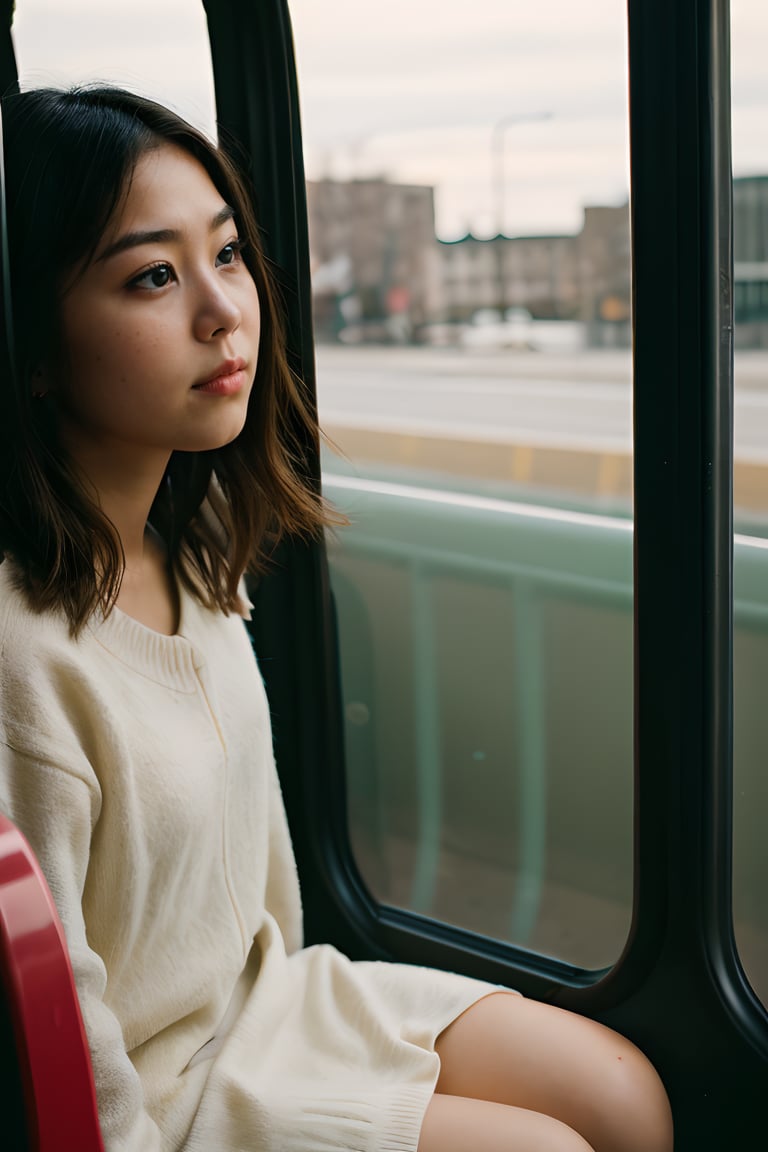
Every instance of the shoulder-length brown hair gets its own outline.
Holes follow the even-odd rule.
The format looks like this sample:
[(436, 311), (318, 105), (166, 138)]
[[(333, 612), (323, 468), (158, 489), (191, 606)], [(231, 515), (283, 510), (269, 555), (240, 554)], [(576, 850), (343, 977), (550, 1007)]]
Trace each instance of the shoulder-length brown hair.
[(118, 595), (124, 562), (119, 535), (77, 476), (58, 443), (54, 401), (33, 397), (35, 370), (55, 347), (61, 287), (93, 258), (103, 232), (121, 201), (141, 154), (167, 141), (184, 149), (201, 163), (224, 200), (234, 208), (245, 260), (258, 290), (262, 321), (257, 370), (244, 427), (235, 440), (216, 451), (173, 454), (150, 513), (150, 524), (163, 536), (176, 577), (206, 604), (228, 612), (239, 607), (238, 584), (243, 571), (260, 572), (283, 534), (313, 535), (333, 519), (310, 476), (304, 445), (318, 442), (313, 409), (287, 362), (281, 316), (244, 181), (225, 154), (174, 113), (153, 102), (120, 89), (100, 87), (65, 91), (40, 89), (6, 97), (2, 100), (15, 371), (0, 383), (3, 418), (0, 443), (0, 550), (20, 567), (29, 601), (36, 610), (62, 607), (76, 635), (98, 605), (107, 613)]

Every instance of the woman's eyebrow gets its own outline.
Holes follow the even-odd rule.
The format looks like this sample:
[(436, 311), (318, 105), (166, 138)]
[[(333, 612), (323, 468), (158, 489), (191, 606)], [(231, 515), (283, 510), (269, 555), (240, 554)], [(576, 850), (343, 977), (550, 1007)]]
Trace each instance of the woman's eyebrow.
[[(178, 230), (170, 229), (158, 229), (160, 230), (135, 231), (124, 234), (107, 247), (96, 260), (101, 262), (132, 248), (149, 244), (177, 242), (181, 240), (182, 235)], [(215, 214), (210, 223), (210, 232), (214, 233), (225, 223), (235, 217), (235, 211), (231, 206), (226, 205)]]

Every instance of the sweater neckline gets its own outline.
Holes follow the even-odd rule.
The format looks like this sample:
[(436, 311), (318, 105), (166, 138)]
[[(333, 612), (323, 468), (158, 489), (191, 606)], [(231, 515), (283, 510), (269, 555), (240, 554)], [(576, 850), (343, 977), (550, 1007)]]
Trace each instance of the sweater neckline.
[(142, 675), (166, 686), (189, 692), (196, 691), (197, 670), (205, 662), (194, 643), (191, 629), (195, 614), (190, 595), (185, 589), (179, 588), (179, 620), (177, 632), (171, 636), (150, 628), (113, 605), (107, 616), (99, 609), (93, 616), (93, 633), (98, 643), (120, 661)]

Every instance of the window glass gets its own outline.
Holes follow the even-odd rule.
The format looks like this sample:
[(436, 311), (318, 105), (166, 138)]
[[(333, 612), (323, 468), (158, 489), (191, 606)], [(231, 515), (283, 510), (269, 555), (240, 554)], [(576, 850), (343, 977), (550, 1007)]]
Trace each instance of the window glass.
[(768, 676), (768, 149), (764, 127), (768, 112), (768, 79), (764, 65), (764, 52), (768, 37), (768, 10), (760, 0), (732, 0), (732, 90), (735, 344), (734, 587), (734, 856), (733, 898), (736, 940), (744, 968), (756, 992), (768, 1005), (768, 902), (765, 897), (768, 854), (765, 825), (768, 814), (768, 775), (764, 769), (768, 735), (764, 694)]
[(395, 0), (374, 10), (353, 0), (293, 0), (306, 159), (320, 414), (325, 429), (341, 451), (325, 457), (325, 491), (353, 519), (330, 551), (341, 641), (351, 836), (362, 875), (377, 898), (594, 969), (613, 963), (623, 947), (632, 910), (631, 378), (625, 7), (614, 0), (545, 0), (537, 6), (478, 0), (468, 8), (430, 0)]
[(214, 90), (205, 12), (199, 0), (59, 0), (25, 0), (17, 5), (13, 26), (13, 38), (22, 89), (99, 82), (113, 83), (158, 100), (174, 109), (211, 137), (215, 137)]

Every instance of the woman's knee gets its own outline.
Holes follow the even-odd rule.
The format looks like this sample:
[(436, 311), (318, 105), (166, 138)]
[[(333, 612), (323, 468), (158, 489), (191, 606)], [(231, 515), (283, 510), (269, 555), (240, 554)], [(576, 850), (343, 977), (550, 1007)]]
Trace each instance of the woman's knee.
[(672, 1152), (672, 1129), (670, 1109), (663, 1086), (651, 1064), (635, 1046), (623, 1036), (591, 1020), (551, 1006), (498, 993), (479, 1001), (443, 1033), (436, 1044), (442, 1063), (438, 1092), (495, 1101), (551, 1116), (578, 1132), (599, 1152)]
[(606, 1147), (617, 1152), (673, 1152), (673, 1127), (671, 1110), (665, 1089), (654, 1067), (638, 1048), (622, 1037), (621, 1051), (606, 1058), (596, 1078), (598, 1097), (601, 1103), (602, 1125), (606, 1133)]

